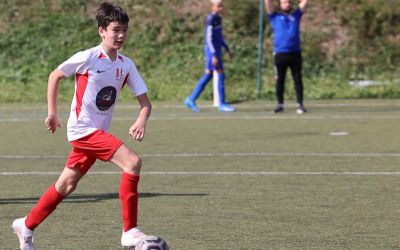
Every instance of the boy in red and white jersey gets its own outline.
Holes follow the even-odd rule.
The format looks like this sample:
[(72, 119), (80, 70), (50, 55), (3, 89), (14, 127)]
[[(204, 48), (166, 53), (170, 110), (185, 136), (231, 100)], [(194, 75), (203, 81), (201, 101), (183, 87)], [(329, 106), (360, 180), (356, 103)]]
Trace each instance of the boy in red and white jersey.
[(136, 96), (140, 106), (140, 111), (136, 120), (129, 129), (129, 134), (137, 141), (143, 141), (147, 121), (150, 115), (152, 106), (147, 96), (147, 88), (134, 63), (128, 58), (119, 53), (119, 51), (127, 37), (129, 18), (122, 8), (108, 3), (102, 3), (97, 11), (98, 31), (102, 41), (99, 46), (77, 53), (59, 66), (50, 75), (48, 81), (48, 115), (45, 121), (45, 125), (52, 134), (61, 126), (57, 114), (57, 95), (60, 82), (63, 78), (75, 75), (75, 92), (68, 121), (67, 130), (68, 140), (72, 146), (72, 150), (68, 158), (64, 169), (58, 179), (44, 194), (26, 217), (15, 220), (12, 226), (19, 239), (21, 249), (33, 249), (33, 230), (51, 214), (62, 200), (74, 191), (79, 181), (87, 172), (97, 159), (111, 162), (122, 168), (122, 174), (120, 188), (120, 197), (122, 208), (123, 229), (121, 244), (125, 247), (134, 247), (145, 235), (137, 228), (138, 187), (141, 165), (141, 159), (120, 140), (108, 132), (110, 125), (115, 104), (123, 87), (127, 85)]

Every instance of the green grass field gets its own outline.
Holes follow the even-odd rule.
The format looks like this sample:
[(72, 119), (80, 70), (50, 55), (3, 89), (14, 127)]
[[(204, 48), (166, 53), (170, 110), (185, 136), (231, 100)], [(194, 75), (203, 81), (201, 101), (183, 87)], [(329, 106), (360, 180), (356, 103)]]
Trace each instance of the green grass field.
[[(293, 106), (289, 106), (284, 114), (274, 116), (270, 111), (274, 107), (272, 102), (249, 102), (237, 104), (238, 112), (230, 114), (219, 113), (205, 102), (201, 103), (202, 113), (191, 113), (179, 104), (155, 103), (145, 139), (141, 144), (130, 140), (127, 132), (131, 122), (136, 116), (137, 107), (124, 105), (117, 107), (111, 131), (142, 156), (144, 165), (140, 185), (139, 224), (145, 233), (162, 236), (173, 250), (262, 249), (400, 249), (400, 211), (400, 142), (399, 138), (400, 100), (337, 100), (332, 101), (309, 101), (307, 106), (310, 112), (304, 115), (297, 115)], [(53, 183), (62, 169), (70, 147), (66, 140), (66, 122), (68, 106), (59, 107), (64, 127), (51, 136), (44, 127), (43, 122), (47, 107), (35, 105), (8, 105), (0, 107), (0, 249), (17, 249), (18, 243), (10, 227), (13, 219), (26, 215), (47, 187)], [(121, 224), (118, 194), (120, 170), (111, 163), (97, 162), (78, 187), (35, 232), (35, 249), (120, 249)]]

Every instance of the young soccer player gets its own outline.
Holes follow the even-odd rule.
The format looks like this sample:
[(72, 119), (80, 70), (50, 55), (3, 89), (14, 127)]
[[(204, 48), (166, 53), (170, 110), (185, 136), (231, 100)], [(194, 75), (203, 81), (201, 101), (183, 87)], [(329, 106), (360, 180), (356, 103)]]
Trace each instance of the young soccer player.
[(97, 159), (111, 162), (121, 167), (122, 171), (119, 194), (122, 210), (123, 229), (121, 243), (125, 247), (133, 247), (145, 235), (137, 228), (138, 186), (141, 167), (141, 159), (120, 140), (108, 132), (110, 125), (114, 108), (122, 89), (126, 85), (134, 92), (140, 105), (140, 110), (136, 120), (129, 129), (129, 133), (135, 141), (143, 141), (147, 121), (150, 115), (152, 106), (146, 94), (147, 88), (134, 63), (127, 57), (118, 52), (123, 45), (127, 37), (129, 18), (122, 8), (108, 3), (102, 3), (97, 11), (98, 31), (102, 41), (100, 45), (77, 53), (60, 65), (49, 75), (48, 84), (48, 115), (44, 122), (50, 133), (55, 133), (60, 124), (57, 114), (57, 95), (60, 82), (63, 78), (73, 75), (75, 76), (75, 92), (68, 121), (67, 130), (68, 139), (73, 148), (67, 160), (65, 167), (58, 179), (43, 195), (26, 217), (17, 219), (13, 222), (12, 227), (20, 240), (20, 249), (33, 249), (33, 232), (56, 208), (63, 199), (73, 192), (79, 181), (87, 172)]
[(308, 0), (299, 0), (298, 8), (293, 7), (291, 0), (278, 0), (280, 12), (276, 10), (271, 0), (265, 0), (265, 7), (271, 24), (274, 37), (273, 41), (275, 70), (277, 75), (276, 78), (276, 89), (277, 105), (273, 112), (274, 113), (280, 113), (284, 111), (284, 88), (286, 72), (289, 67), (290, 69), (294, 80), (297, 102), (297, 113), (302, 114), (307, 111), (304, 106), (303, 101), (302, 63), (300, 32), (300, 24), (301, 18), (306, 9)]
[(185, 99), (184, 104), (194, 112), (199, 112), (200, 110), (196, 104), (196, 100), (204, 89), (208, 82), (212, 79), (214, 70), (218, 71), (218, 81), (219, 107), (219, 111), (224, 112), (232, 112), (236, 109), (225, 102), (225, 92), (224, 81), (225, 77), (222, 58), (222, 46), (228, 52), (231, 59), (233, 55), (223, 37), (222, 26), (222, 20), (221, 15), (223, 11), (222, 0), (210, 0), (211, 6), (211, 12), (207, 17), (205, 27), (205, 44), (204, 48), (205, 60), (205, 72), (201, 79), (198, 81), (197, 85), (192, 92), (190, 96)]

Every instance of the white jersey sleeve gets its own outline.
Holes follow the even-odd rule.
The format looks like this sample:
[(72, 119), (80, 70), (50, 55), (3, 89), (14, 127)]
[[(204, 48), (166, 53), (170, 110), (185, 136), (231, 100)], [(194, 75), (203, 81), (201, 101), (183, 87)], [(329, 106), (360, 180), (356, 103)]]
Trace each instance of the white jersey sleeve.
[(78, 52), (71, 57), (60, 65), (58, 67), (59, 70), (63, 72), (64, 76), (68, 77), (75, 74), (80, 73), (84, 73), (84, 71), (86, 71), (88, 67), (87, 62), (91, 60), (89, 60), (90, 55), (90, 51), (88, 50), (84, 50), (86, 51), (82, 51)]
[(139, 73), (136, 67), (136, 66), (132, 60), (128, 60), (131, 62), (131, 67), (128, 78), (127, 79), (127, 83), (131, 91), (137, 96), (141, 95), (147, 92), (148, 90), (146, 85), (143, 79)]

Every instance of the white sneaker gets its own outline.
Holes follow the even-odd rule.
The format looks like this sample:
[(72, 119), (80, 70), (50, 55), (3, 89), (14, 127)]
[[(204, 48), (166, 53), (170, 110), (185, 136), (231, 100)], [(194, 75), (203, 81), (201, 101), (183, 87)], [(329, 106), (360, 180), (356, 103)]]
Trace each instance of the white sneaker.
[(307, 112), (307, 109), (302, 105), (298, 105), (297, 108), (296, 112), (298, 113), (296, 114), (303, 114)]
[(125, 248), (130, 248), (135, 247), (138, 242), (146, 236), (143, 232), (141, 232), (139, 228), (136, 227), (122, 233), (121, 241), (121, 245)]
[(34, 238), (33, 231), (29, 229), (25, 226), (25, 223), (26, 217), (22, 218), (20, 218), (13, 221), (12, 227), (19, 240), (20, 244), (20, 249), (23, 250), (33, 250), (33, 242)]

